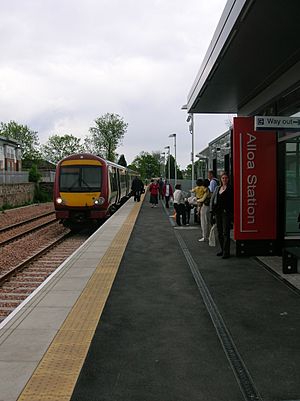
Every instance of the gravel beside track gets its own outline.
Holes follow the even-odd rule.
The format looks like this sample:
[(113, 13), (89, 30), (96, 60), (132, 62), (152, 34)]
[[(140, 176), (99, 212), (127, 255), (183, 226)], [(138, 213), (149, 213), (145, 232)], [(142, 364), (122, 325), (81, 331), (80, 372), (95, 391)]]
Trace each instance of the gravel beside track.
[(3, 243), (18, 237), (21, 235), (28, 233), (28, 231), (32, 230), (37, 229), (43, 224), (49, 223), (55, 221), (56, 221), (55, 218), (54, 214), (52, 214), (47, 216), (38, 218), (39, 219), (35, 220), (25, 223), (20, 226), (3, 231), (5, 232), (0, 232), (0, 247), (3, 246)]
[(40, 230), (19, 239), (0, 248), (1, 261), (0, 270), (0, 274), (2, 274), (8, 270), (17, 265), (28, 258), (34, 254), (39, 250), (49, 244), (53, 242), (53, 240), (59, 236), (64, 233), (69, 232), (69, 230), (56, 222), (51, 225), (44, 228)]
[(0, 213), (0, 228), (1, 228), (26, 220), (35, 216), (38, 216), (48, 212), (54, 211), (54, 207), (52, 202), (47, 202), (49, 203), (36, 204), (24, 207), (17, 208), (6, 210)]
[(0, 287), (0, 322), (4, 319), (24, 300), (51, 274), (84, 242), (85, 242), (90, 234), (78, 234), (68, 238), (42, 256), (38, 259), (32, 262), (23, 270), (12, 277)]

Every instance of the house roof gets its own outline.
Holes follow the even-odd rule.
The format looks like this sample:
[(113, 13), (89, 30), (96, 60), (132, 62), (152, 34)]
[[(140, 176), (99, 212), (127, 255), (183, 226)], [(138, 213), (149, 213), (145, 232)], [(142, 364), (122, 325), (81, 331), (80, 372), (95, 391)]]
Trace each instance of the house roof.
[(21, 142), (17, 140), (10, 138), (8, 138), (0, 136), (0, 142), (2, 142), (6, 144), (13, 145), (11, 146), (19, 147), (21, 144)]

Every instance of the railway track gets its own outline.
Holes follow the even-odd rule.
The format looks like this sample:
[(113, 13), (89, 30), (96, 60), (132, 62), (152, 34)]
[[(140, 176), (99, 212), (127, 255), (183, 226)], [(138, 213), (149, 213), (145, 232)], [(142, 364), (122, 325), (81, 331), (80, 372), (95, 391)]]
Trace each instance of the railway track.
[(0, 247), (10, 243), (19, 239), (40, 229), (56, 222), (56, 220), (54, 212), (50, 212), (42, 215), (31, 218), (0, 229)]
[(73, 235), (69, 232), (64, 232), (52, 241), (38, 250), (33, 254), (21, 262), (5, 271), (0, 272), (0, 322), (3, 320), (47, 278), (52, 273), (56, 270), (64, 260), (68, 257), (89, 237), (90, 233), (85, 233)]
[(22, 221), (15, 223), (11, 225), (5, 226), (1, 228), (0, 229), (0, 234), (9, 231), (13, 229), (30, 223), (45, 217), (53, 215), (54, 217), (55, 213), (56, 212), (52, 211), (50, 212), (45, 213), (29, 218), (30, 219), (25, 219)]

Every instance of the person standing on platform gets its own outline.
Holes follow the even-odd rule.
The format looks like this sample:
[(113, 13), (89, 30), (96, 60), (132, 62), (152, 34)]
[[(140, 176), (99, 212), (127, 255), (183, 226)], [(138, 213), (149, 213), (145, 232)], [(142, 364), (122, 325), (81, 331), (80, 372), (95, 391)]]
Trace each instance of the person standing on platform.
[(158, 181), (159, 189), (159, 199), (161, 199), (162, 201), (163, 197), (163, 189), (164, 183), (162, 179), (162, 177), (160, 177)]
[(166, 208), (169, 208), (169, 201), (171, 197), (172, 199), (173, 194), (173, 190), (172, 186), (167, 179), (165, 182), (163, 186), (162, 192), (163, 194), (164, 199), (165, 197)]
[(144, 190), (144, 185), (142, 181), (137, 176), (133, 179), (131, 189), (132, 190), (132, 194), (134, 197), (134, 201), (140, 202), (141, 193), (142, 194)]
[(202, 234), (202, 238), (198, 240), (199, 242), (208, 241), (209, 237), (210, 225), (210, 202), (212, 194), (211, 193), (209, 189), (209, 185), (210, 183), (209, 179), (205, 179), (204, 182), (205, 191), (203, 197), (198, 202), (202, 204), (200, 212), (200, 218)]
[(157, 181), (152, 179), (149, 187), (150, 195), (150, 199), (151, 207), (157, 207), (158, 203), (159, 186), (157, 182)]
[(183, 191), (181, 189), (181, 184), (176, 184), (174, 193), (173, 197), (174, 201), (174, 206), (176, 213), (176, 222), (178, 226), (181, 226), (181, 216), (182, 218), (182, 224), (186, 226), (186, 219), (185, 200), (185, 195)]
[(230, 257), (230, 234), (231, 224), (233, 220), (233, 193), (231, 185), (229, 183), (229, 179), (228, 174), (224, 172), (221, 176), (221, 185), (216, 188), (212, 196), (211, 205), (212, 219), (215, 215), (216, 221), (219, 241), (221, 249), (217, 254), (217, 256), (222, 256), (223, 259), (226, 259)]
[(218, 180), (214, 177), (214, 173), (213, 170), (209, 170), (208, 172), (209, 188), (210, 192), (213, 193), (218, 185), (219, 185)]
[(200, 215), (201, 205), (199, 201), (204, 195), (205, 191), (205, 188), (203, 184), (203, 180), (201, 179), (197, 179), (196, 184), (196, 186), (192, 189), (189, 191), (195, 193), (195, 197), (197, 198), (197, 210), (194, 216), (195, 223), (196, 222), (200, 223)]

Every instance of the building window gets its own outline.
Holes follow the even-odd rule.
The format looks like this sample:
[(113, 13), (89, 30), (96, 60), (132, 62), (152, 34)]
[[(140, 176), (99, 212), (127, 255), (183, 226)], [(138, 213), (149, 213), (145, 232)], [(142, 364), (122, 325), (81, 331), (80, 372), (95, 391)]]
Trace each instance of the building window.
[(286, 142), (285, 166), (286, 164), (285, 175), (285, 184), (286, 206), (286, 218), (285, 233), (287, 236), (296, 235), (300, 235), (299, 223), (297, 221), (300, 210), (300, 137), (298, 137), (290, 142)]

